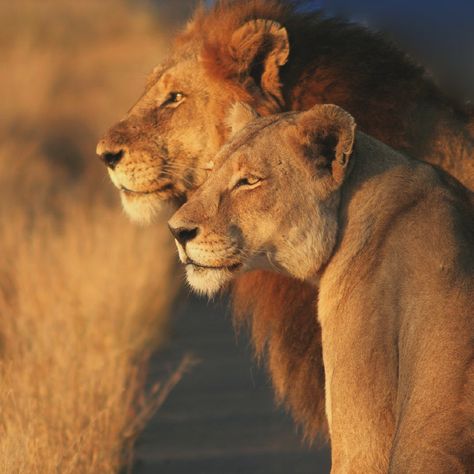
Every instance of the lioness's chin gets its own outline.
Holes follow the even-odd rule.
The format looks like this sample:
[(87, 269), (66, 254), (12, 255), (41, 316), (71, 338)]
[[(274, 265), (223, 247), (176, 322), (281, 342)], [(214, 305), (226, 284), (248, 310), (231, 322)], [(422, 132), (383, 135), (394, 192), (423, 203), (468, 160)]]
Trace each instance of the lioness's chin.
[(153, 222), (163, 208), (163, 201), (157, 196), (152, 194), (139, 196), (135, 195), (129, 195), (128, 193), (121, 191), (121, 199), (122, 205), (126, 213), (132, 221), (142, 224), (148, 224)]
[(214, 295), (225, 286), (233, 278), (233, 272), (225, 268), (214, 269), (198, 267), (188, 264), (186, 267), (186, 272), (187, 280), (192, 289), (198, 293), (206, 295), (210, 297)]

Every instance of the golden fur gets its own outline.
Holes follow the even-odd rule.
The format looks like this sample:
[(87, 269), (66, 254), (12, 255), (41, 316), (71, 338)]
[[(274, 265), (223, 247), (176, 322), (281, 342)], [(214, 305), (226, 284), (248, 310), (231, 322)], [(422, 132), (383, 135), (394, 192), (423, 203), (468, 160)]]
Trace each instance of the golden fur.
[(333, 473), (421, 473), (440, 474), (474, 472), (474, 194), (440, 170), (397, 153), (380, 142), (360, 132), (356, 134), (353, 118), (337, 106), (314, 106), (310, 111), (256, 120), (218, 153), (216, 171), (171, 218), (169, 225), (175, 235), (181, 259), (185, 264), (189, 283), (199, 291), (216, 292), (240, 272), (269, 267), (319, 287), (317, 310), (321, 326), (326, 384), (326, 410), (331, 440)]
[[(316, 103), (335, 103), (350, 111), (361, 129), (395, 148), (444, 167), (469, 186), (474, 186), (474, 169), (472, 131), (467, 111), (443, 96), (425, 76), (424, 71), (381, 37), (362, 28), (336, 20), (323, 19), (319, 14), (298, 14), (288, 2), (273, 0), (218, 1), (211, 9), (200, 8), (178, 39), (169, 56), (153, 71), (143, 94), (124, 119), (112, 127), (97, 146), (99, 154), (123, 152), (121, 160), (108, 170), (112, 179), (120, 190), (124, 206), (131, 217), (140, 221), (151, 221), (164, 200), (171, 200), (179, 204), (205, 180), (213, 166), (214, 155), (230, 134), (225, 119), (232, 104), (237, 100), (249, 104), (262, 115), (283, 111), (308, 109)], [(239, 278), (233, 286), (234, 310), (236, 325), (250, 325), (257, 352), (265, 356), (278, 399), (290, 409), (296, 420), (302, 422), (309, 439), (324, 428), (324, 381), (319, 340), (320, 330), (312, 309), (317, 296), (314, 289), (289, 277), (258, 271)], [(182, 92), (183, 96), (169, 95), (173, 92)]]

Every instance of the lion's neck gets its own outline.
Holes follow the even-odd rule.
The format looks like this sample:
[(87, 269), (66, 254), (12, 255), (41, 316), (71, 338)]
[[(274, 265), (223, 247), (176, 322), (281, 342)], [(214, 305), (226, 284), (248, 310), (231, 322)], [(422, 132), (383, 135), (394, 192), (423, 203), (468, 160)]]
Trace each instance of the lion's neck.
[[(289, 66), (283, 77), (286, 110), (307, 110), (316, 104), (333, 103), (342, 107), (355, 117), (359, 129), (382, 141), (397, 150), (403, 151), (416, 158), (440, 166), (458, 179), (470, 188), (474, 189), (474, 166), (473, 161), (474, 137), (472, 116), (470, 123), (465, 112), (438, 93), (432, 84), (417, 73), (412, 74), (412, 83), (410, 87), (398, 80), (398, 74), (386, 74), (393, 81), (389, 84), (385, 81), (372, 81), (374, 72), (359, 70), (357, 80), (346, 79), (347, 73), (339, 63), (335, 63), (333, 57), (327, 57), (320, 52), (321, 56), (307, 59), (303, 71), (299, 62)], [(383, 57), (374, 57), (374, 61), (382, 60), (381, 64), (375, 63), (371, 66), (379, 73), (383, 68)], [(348, 54), (345, 67), (358, 59)], [(358, 65), (353, 63), (352, 68), (358, 70)], [(413, 66), (404, 64), (409, 69)], [(407, 94), (407, 90), (415, 91)], [(321, 62), (325, 67), (318, 66)]]

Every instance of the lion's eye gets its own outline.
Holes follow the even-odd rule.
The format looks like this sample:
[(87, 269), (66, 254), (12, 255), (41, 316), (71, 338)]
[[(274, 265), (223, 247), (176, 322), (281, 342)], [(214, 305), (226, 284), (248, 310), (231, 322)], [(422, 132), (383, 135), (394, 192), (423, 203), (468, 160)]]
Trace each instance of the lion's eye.
[(170, 92), (162, 105), (165, 106), (170, 106), (179, 104), (185, 98), (184, 93), (180, 92)]
[(234, 186), (234, 190), (235, 189), (242, 187), (252, 187), (256, 185), (261, 182), (261, 178), (250, 176), (251, 177), (247, 177), (239, 179)]

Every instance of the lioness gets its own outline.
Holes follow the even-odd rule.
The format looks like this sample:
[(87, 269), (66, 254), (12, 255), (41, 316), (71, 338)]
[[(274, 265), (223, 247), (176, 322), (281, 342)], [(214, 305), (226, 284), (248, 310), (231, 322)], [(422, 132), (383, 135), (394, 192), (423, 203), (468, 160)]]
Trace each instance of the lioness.
[[(239, 132), (216, 157), (216, 164), (222, 164), (168, 222), (176, 240), (181, 261), (186, 264), (187, 280), (196, 291), (213, 294), (243, 270), (266, 267), (319, 286), (317, 311), (322, 329), (322, 343), (326, 382), (326, 409), (332, 447), (332, 473), (396, 473), (445, 474), (474, 472), (474, 194), (439, 169), (407, 157), (355, 129), (354, 118), (337, 106), (323, 105), (301, 113), (292, 113), (258, 119)], [(236, 127), (252, 114), (239, 110)]]
[[(472, 119), (464, 108), (445, 97), (428, 78), (427, 74), (404, 54), (380, 36), (360, 27), (332, 19), (326, 19), (318, 13), (297, 13), (293, 2), (281, 0), (218, 0), (211, 9), (200, 8), (176, 41), (169, 55), (158, 65), (150, 76), (144, 92), (128, 114), (108, 131), (100, 142), (97, 149), (121, 195), (127, 213), (135, 220), (146, 221), (152, 219), (164, 200), (179, 204), (207, 178), (215, 154), (228, 137), (229, 132), (224, 119), (235, 100), (247, 102), (262, 115), (291, 110), (305, 110), (317, 103), (335, 103), (345, 108), (356, 118), (359, 128), (395, 148), (442, 166), (470, 187), (474, 187), (474, 157)], [(241, 276), (234, 282), (233, 293), (234, 314), (238, 323), (249, 323), (257, 353), (267, 352), (266, 358), (277, 398), (290, 409), (296, 421), (303, 423), (307, 437), (312, 438), (324, 428), (324, 371), (321, 359), (320, 328), (314, 316), (315, 289), (310, 285), (275, 273), (256, 271)]]

